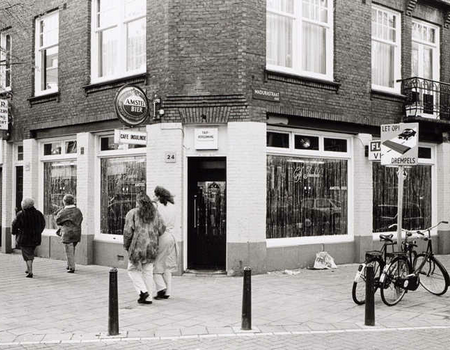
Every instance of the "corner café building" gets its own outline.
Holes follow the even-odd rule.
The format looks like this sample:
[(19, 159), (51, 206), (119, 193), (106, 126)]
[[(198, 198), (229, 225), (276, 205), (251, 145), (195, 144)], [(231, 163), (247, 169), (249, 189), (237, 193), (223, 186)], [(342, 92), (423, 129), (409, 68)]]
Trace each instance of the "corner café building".
[[(302, 267), (313, 264), (316, 252), (326, 249), (339, 264), (360, 261), (366, 250), (372, 249), (374, 237), (395, 221), (396, 206), (392, 196), (395, 191), (395, 168), (382, 167), (377, 159), (369, 160), (366, 148), (372, 139), (372, 134), (319, 131), (293, 126), (282, 117), (269, 116), (266, 122), (232, 121), (220, 116), (202, 123), (198, 116), (191, 120), (186, 115), (183, 122), (161, 122), (160, 118), (179, 102), (167, 100), (162, 111), (155, 99), (151, 108), (143, 91), (136, 86), (124, 86), (116, 95), (115, 102), (118, 119), (97, 125), (90, 130), (76, 130), (61, 137), (57, 129), (36, 133), (36, 137), (17, 145), (2, 140), (2, 203), (19, 203), (23, 196), (32, 196), (45, 215), (47, 224), (42, 243), (37, 251), (39, 256), (54, 259), (64, 259), (63, 249), (56, 234), (55, 214), (60, 207), (64, 193), (76, 193), (78, 206), (84, 214), (82, 242), (77, 246), (77, 262), (84, 264), (126, 267), (127, 256), (121, 244), (125, 214), (134, 207), (137, 193), (144, 190), (152, 197), (154, 187), (161, 184), (175, 195), (177, 218), (175, 233), (179, 252), (179, 271), (196, 270), (226, 271), (230, 274), (238, 273), (247, 265), (256, 273), (279, 269)], [(405, 187), (417, 204), (406, 210), (410, 227), (425, 226), (437, 221), (438, 209), (437, 183), (445, 183), (446, 173), (436, 171), (436, 164), (444, 164), (449, 144), (420, 143), (419, 148), (419, 165), (410, 169)], [(2, 251), (9, 251), (14, 245), (9, 226), (15, 208), (2, 205)], [(439, 240), (439, 249), (445, 249), (449, 244), (443, 233)], [(152, 123), (142, 126), (146, 119), (152, 108)], [(421, 213), (413, 212), (420, 203)], [(240, 109), (242, 101), (233, 101)]]

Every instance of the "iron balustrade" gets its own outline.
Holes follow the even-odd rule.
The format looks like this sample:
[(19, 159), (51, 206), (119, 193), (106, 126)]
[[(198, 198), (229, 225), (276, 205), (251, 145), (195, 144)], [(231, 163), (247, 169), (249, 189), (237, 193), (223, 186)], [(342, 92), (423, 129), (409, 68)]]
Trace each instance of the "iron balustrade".
[(445, 120), (450, 120), (450, 84), (417, 77), (413, 77), (401, 80), (401, 93), (406, 96), (405, 105), (406, 117), (420, 117)]

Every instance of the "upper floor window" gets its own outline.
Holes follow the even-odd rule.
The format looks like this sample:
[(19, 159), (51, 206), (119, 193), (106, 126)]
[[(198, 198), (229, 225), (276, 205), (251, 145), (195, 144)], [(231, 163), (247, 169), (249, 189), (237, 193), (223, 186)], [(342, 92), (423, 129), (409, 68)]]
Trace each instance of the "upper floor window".
[(36, 19), (35, 40), (35, 95), (41, 95), (58, 91), (58, 62), (59, 40), (59, 12), (53, 12), (47, 15)]
[(92, 53), (91, 58), (92, 82), (98, 82), (146, 72), (146, 0), (94, 0), (92, 4)]
[(0, 33), (0, 91), (5, 90), (11, 90), (11, 51), (12, 49), (11, 36), (7, 34)]
[(390, 92), (400, 92), (400, 83), (396, 82), (401, 78), (401, 59), (400, 55), (401, 43), (400, 14), (396, 12), (374, 5), (372, 7), (372, 87), (378, 90), (382, 90)]
[(266, 36), (267, 68), (283, 72), (332, 80), (333, 72), (333, 0), (267, 0), (267, 31)]
[(411, 59), (412, 65), (412, 76), (419, 77), (432, 80), (439, 81), (439, 62), (440, 58), (439, 41), (439, 28), (424, 22), (414, 20), (412, 24), (412, 55)]

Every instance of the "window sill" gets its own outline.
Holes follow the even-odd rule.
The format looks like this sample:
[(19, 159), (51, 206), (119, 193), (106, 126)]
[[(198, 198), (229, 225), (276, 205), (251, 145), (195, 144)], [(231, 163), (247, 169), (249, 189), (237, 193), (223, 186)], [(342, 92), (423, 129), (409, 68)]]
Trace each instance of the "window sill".
[(60, 100), (60, 93), (58, 92), (54, 92), (56, 93), (52, 93), (38, 96), (30, 97), (28, 100), (30, 108), (34, 105), (45, 103), (53, 101), (59, 102)]
[(271, 80), (283, 82), (293, 84), (306, 86), (313, 87), (338, 93), (341, 84), (337, 82), (321, 79), (302, 76), (295, 75), (291, 74), (272, 71), (266, 69), (264, 73), (265, 77), (265, 81)]
[(87, 85), (83, 87), (85, 95), (86, 96), (92, 93), (113, 89), (116, 89), (121, 86), (125, 84), (134, 84), (143, 83), (147, 86), (147, 72), (142, 74), (135, 75), (106, 81)]
[(398, 93), (381, 91), (372, 89), (371, 92), (371, 98), (386, 100), (392, 101), (395, 102), (404, 102), (406, 98), (406, 96)]

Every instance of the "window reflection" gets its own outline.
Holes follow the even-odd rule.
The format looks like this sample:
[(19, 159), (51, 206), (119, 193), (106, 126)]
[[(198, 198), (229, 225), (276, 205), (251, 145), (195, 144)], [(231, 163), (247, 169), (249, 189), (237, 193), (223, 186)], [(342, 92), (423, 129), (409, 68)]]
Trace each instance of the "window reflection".
[(137, 194), (146, 190), (146, 165), (144, 156), (138, 156), (134, 157), (106, 158), (101, 159), (101, 233), (108, 234), (122, 235), (125, 219), (127, 212), (136, 206), (136, 198)]
[(53, 229), (57, 227), (54, 217), (58, 211), (63, 207), (62, 199), (66, 193), (73, 194), (76, 199), (77, 171), (76, 163), (73, 161), (60, 161), (56, 162), (44, 162), (44, 215), (46, 222), (46, 228)]
[(268, 155), (267, 162), (267, 228), (266, 232), (267, 238), (279, 238), (330, 235), (347, 235), (347, 160), (315, 158), (298, 158), (283, 156)]

